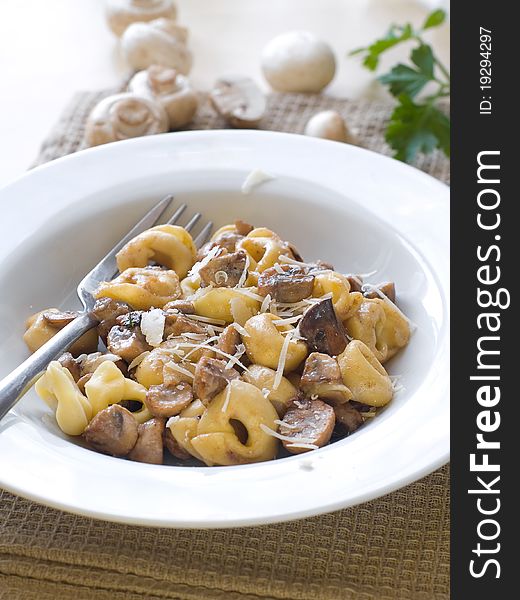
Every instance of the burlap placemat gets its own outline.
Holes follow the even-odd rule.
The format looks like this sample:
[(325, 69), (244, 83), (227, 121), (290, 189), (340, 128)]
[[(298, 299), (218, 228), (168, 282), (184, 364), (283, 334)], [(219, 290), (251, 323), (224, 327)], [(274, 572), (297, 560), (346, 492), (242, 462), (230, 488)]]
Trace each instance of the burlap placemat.
[[(449, 597), (449, 470), (446, 466), (418, 482), (382, 498), (347, 510), (291, 523), (243, 529), (201, 531), (157, 529), (106, 523), (57, 511), (0, 491), (0, 598), (36, 600), (140, 600), (144, 598), (182, 600), (441, 600)], [(386, 104), (359, 102), (304, 95), (272, 95), (262, 128), (302, 133), (306, 121), (316, 110), (334, 108), (343, 114), (366, 148), (389, 154), (382, 132), (391, 107)], [(84, 122), (89, 110), (104, 93), (79, 93), (67, 108), (56, 127), (43, 145), (37, 164), (81, 149)], [(418, 161), (418, 167), (445, 181), (449, 178), (449, 163), (439, 152)], [(220, 128), (225, 126), (205, 102), (191, 128)]]

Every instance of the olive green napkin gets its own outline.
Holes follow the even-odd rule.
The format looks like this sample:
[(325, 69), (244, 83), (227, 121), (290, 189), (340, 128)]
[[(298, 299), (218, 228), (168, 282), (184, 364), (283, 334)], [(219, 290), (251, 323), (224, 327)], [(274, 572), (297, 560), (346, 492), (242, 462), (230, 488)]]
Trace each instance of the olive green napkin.
[[(449, 598), (449, 470), (446, 466), (418, 482), (375, 501), (327, 515), (284, 524), (242, 529), (214, 530), (171, 530), (114, 524), (60, 512), (0, 491), (0, 598), (36, 600), (140, 600), (145, 599), (198, 600), (439, 600)], [(276, 95), (269, 96), (268, 112), (261, 125), (264, 129), (301, 133), (308, 118), (318, 110), (334, 109), (343, 114), (363, 146), (378, 152), (389, 153), (383, 137), (384, 123), (392, 110), (389, 104), (334, 99), (313, 95)], [(109, 92), (77, 94), (43, 145), (37, 164), (81, 149), (85, 118), (95, 102)], [(438, 152), (417, 162), (418, 167), (447, 183), (449, 176), (449, 162)], [(205, 101), (192, 128), (197, 129), (220, 128), (226, 126)]]

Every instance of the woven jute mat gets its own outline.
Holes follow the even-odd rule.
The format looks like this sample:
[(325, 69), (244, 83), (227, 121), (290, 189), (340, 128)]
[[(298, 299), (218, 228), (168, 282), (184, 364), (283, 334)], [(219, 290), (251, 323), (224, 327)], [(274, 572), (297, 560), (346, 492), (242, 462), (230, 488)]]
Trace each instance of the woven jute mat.
[[(439, 600), (449, 598), (449, 467), (445, 466), (422, 480), (389, 495), (350, 509), (290, 523), (243, 529), (211, 530), (169, 530), (107, 523), (61, 512), (0, 491), (0, 598), (36, 600), (140, 600), (144, 598), (182, 600)], [(364, 147), (388, 154), (389, 149), (384, 142), (383, 129), (392, 108), (386, 104), (357, 102), (305, 95), (271, 95), (269, 99), (269, 109), (261, 128), (301, 133), (308, 118), (317, 111), (332, 108), (342, 112)], [(44, 144), (36, 165), (81, 149), (85, 118), (95, 102), (108, 92), (77, 94)], [(416, 166), (447, 182), (449, 175), (449, 163), (439, 152), (418, 161)], [(193, 124), (192, 129), (224, 128), (224, 124), (205, 102)]]

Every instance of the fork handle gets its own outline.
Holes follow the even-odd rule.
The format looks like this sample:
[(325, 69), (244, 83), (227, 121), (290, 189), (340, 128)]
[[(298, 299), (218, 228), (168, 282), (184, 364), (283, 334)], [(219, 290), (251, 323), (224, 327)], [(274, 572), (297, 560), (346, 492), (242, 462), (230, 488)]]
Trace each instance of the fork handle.
[(2, 380), (0, 382), (0, 420), (30, 388), (43, 373), (50, 362), (56, 359), (64, 352), (80, 337), (86, 332), (98, 324), (98, 320), (88, 312), (84, 312), (63, 328), (52, 338), (35, 352), (19, 366)]

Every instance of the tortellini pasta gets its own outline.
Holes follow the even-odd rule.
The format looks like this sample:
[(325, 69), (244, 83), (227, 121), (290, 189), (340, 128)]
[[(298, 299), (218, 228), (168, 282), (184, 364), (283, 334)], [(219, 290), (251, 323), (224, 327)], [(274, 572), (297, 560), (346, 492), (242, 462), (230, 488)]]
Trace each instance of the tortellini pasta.
[(144, 403), (146, 389), (135, 381), (125, 378), (116, 365), (110, 361), (103, 362), (98, 366), (85, 386), (86, 396), (82, 394), (70, 371), (57, 361), (52, 361), (35, 386), (37, 394), (52, 408), (56, 410), (56, 420), (61, 430), (68, 435), (81, 435), (93, 417), (111, 404), (115, 404), (125, 400), (141, 401), (142, 407), (139, 411), (132, 413), (135, 419), (141, 423), (152, 417)]
[(391, 380), (386, 371), (374, 354), (364, 343), (358, 340), (354, 340), (348, 344), (344, 351), (338, 358), (338, 362), (344, 383), (352, 393), (354, 400), (370, 406), (379, 407), (386, 405), (393, 398), (393, 388)]
[[(244, 336), (243, 340), (247, 354), (251, 362), (273, 369), (277, 369), (285, 339), (282, 332), (294, 329), (288, 325), (279, 326), (274, 323), (280, 318), (270, 313), (263, 313), (254, 316), (247, 321), (244, 327), (248, 335)], [(284, 363), (284, 372), (294, 371), (305, 359), (308, 353), (306, 344), (302, 340), (291, 339), (288, 344), (286, 357)]]
[(255, 364), (249, 366), (247, 371), (243, 375), (243, 380), (257, 387), (273, 405), (279, 416), (283, 417), (288, 407), (293, 400), (298, 397), (298, 390), (287, 378), (282, 377), (280, 382), (276, 389), (274, 387), (276, 375), (276, 371), (267, 367)]
[[(88, 341), (87, 346), (75, 346), (50, 365), (35, 387), (40, 396), (55, 412), (58, 425), (68, 435), (80, 435), (90, 448), (114, 456), (161, 465), (165, 454), (178, 464), (235, 465), (265, 461), (290, 453), (296, 454), (321, 448), (339, 436), (351, 434), (393, 398), (395, 387), (382, 364), (410, 342), (410, 323), (396, 306), (393, 281), (370, 287), (391, 290), (391, 298), (379, 299), (354, 276), (342, 275), (325, 261), (305, 262), (294, 246), (269, 229), (239, 221), (222, 227), (197, 251), (190, 235), (183, 228), (171, 225), (154, 226), (128, 242), (116, 256), (120, 273), (112, 280), (101, 283), (92, 295), (97, 299), (91, 313), (100, 323), (76, 344)], [(78, 314), (48, 309), (29, 318), (25, 340), (31, 350), (37, 349)], [(100, 338), (108, 352), (96, 352)]]
[[(277, 450), (277, 440), (265, 432), (259, 425), (263, 425), (272, 429), (276, 428), (275, 421), (278, 416), (273, 406), (255, 386), (239, 380), (235, 380), (213, 400), (200, 419), (197, 428), (197, 434), (191, 440), (191, 445), (208, 465), (226, 465), (264, 461), (275, 458)], [(230, 420), (239, 421), (247, 431), (247, 441), (240, 440)]]
[(327, 294), (332, 294), (332, 300), (336, 313), (341, 320), (345, 320), (357, 310), (363, 301), (363, 295), (358, 292), (350, 292), (350, 285), (347, 277), (339, 273), (325, 269), (324, 271), (316, 273), (315, 278), (313, 292), (313, 297), (321, 297)]
[(148, 310), (155, 307), (160, 309), (169, 302), (179, 298), (181, 294), (179, 278), (176, 271), (145, 267), (147, 268), (128, 268), (112, 281), (101, 283), (94, 294), (94, 298), (108, 297), (126, 303), (139, 310)]
[(233, 300), (238, 300), (247, 307), (251, 314), (255, 314), (259, 311), (260, 305), (260, 301), (246, 294), (248, 290), (254, 294), (254, 288), (244, 288), (246, 293), (243, 293), (233, 288), (210, 288), (201, 288), (192, 298), (193, 305), (197, 314), (209, 318), (223, 321), (229, 323), (234, 321), (232, 305)]
[(69, 435), (81, 435), (93, 416), (93, 410), (89, 401), (80, 391), (70, 372), (57, 361), (53, 361), (48, 366), (45, 373), (37, 382), (35, 388), (38, 394), (55, 412), (56, 421), (63, 432)]
[(190, 234), (183, 227), (167, 224), (157, 226), (143, 232), (135, 237), (122, 248), (117, 255), (117, 261), (118, 267), (121, 272), (133, 267), (145, 267), (153, 262), (176, 272), (180, 279), (184, 278), (196, 260), (196, 248)]
[[(58, 333), (58, 331), (68, 323), (58, 324), (51, 323), (45, 316), (59, 315), (62, 314), (58, 309), (53, 308), (49, 308), (33, 315), (26, 320), (26, 329), (23, 338), (30, 351), (34, 352)], [(84, 353), (94, 352), (97, 348), (98, 344), (98, 336), (96, 330), (90, 330), (82, 336), (70, 347), (69, 351), (74, 355), (78, 355)]]
[(122, 401), (137, 401), (141, 403), (141, 409), (132, 413), (134, 417), (139, 423), (143, 423), (152, 416), (144, 403), (146, 395), (146, 388), (134, 380), (124, 377), (122, 373), (116, 365), (109, 361), (105, 361), (97, 368), (85, 386), (86, 395), (92, 407), (94, 415), (110, 405), (118, 403)]
[(277, 263), (281, 255), (292, 257), (292, 253), (287, 243), (282, 241), (278, 235), (266, 228), (257, 228), (252, 231), (243, 239), (238, 242), (237, 249), (241, 249), (246, 251), (253, 262), (251, 269), (260, 273)]
[(390, 359), (403, 347), (407, 345), (410, 335), (410, 328), (409, 324), (396, 308), (392, 307), (389, 303), (381, 299), (364, 299), (358, 309), (350, 318), (345, 321), (346, 328), (350, 336), (365, 343), (372, 351), (379, 361), (383, 363)]

